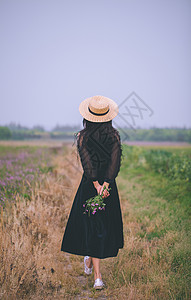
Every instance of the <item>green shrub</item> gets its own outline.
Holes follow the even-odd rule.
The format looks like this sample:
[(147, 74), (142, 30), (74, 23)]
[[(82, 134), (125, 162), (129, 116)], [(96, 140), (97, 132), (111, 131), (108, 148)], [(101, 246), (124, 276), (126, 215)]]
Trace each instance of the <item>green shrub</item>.
[(189, 156), (187, 155), (180, 155), (164, 150), (156, 150), (150, 149), (152, 150), (147, 150), (145, 153), (145, 157), (146, 161), (150, 168), (156, 172), (160, 173), (171, 178), (172, 179), (181, 179), (185, 181), (191, 181), (191, 161)]
[(0, 140), (6, 140), (11, 138), (12, 134), (11, 135), (11, 130), (7, 127), (0, 126)]

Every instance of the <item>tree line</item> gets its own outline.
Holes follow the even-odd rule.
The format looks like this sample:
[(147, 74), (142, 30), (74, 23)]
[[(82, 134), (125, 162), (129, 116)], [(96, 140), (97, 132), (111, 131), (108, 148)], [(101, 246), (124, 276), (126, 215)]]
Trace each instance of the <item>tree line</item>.
[[(56, 139), (73, 139), (75, 133), (82, 129), (79, 125), (73, 126), (65, 125), (67, 126), (61, 126), (57, 125), (50, 131), (45, 130), (42, 126), (35, 126), (31, 129), (20, 125), (16, 125), (12, 123), (7, 126), (0, 126), (0, 140), (14, 140), (37, 139), (45, 138)], [(131, 141), (163, 141), (186, 142), (191, 142), (191, 129), (183, 128), (157, 128), (143, 129), (139, 128), (135, 130), (136, 129), (122, 128), (117, 128), (119, 131), (122, 140)]]

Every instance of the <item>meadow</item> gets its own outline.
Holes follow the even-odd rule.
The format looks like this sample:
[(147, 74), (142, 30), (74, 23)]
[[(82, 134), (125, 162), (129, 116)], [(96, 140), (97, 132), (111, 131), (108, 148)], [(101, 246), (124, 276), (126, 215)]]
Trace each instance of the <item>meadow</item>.
[(102, 261), (101, 270), (106, 287), (103, 291), (96, 291), (92, 288), (93, 282), (93, 273), (89, 278), (83, 274), (83, 257), (68, 254), (60, 251), (61, 242), (72, 203), (80, 181), (83, 170), (76, 157), (75, 145), (35, 145), (15, 144), (10, 142), (9, 145), (0, 145), (0, 200), (1, 210), (0, 243), (0, 299), (104, 299), (191, 299), (190, 287), (191, 277), (191, 228), (190, 223), (191, 207), (191, 147), (147, 147), (123, 145), (123, 157), (120, 172), (116, 180), (118, 187), (123, 217), (125, 245), (116, 258), (109, 258)]

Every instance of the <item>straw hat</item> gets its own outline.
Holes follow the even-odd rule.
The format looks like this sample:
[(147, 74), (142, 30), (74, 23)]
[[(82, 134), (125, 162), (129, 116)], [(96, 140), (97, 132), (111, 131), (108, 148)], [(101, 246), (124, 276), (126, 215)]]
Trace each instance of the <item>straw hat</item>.
[(80, 103), (79, 107), (79, 111), (82, 116), (89, 121), (94, 122), (106, 122), (111, 120), (115, 117), (116, 117), (119, 111), (118, 105), (114, 101), (109, 98), (100, 95), (96, 95), (96, 96), (91, 97), (84, 100)]

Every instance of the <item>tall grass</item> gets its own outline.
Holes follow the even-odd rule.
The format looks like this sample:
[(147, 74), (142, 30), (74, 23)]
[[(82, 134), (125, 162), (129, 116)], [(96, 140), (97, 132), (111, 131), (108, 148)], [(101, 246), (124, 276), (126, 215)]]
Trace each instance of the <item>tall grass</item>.
[(58, 165), (56, 170), (50, 173), (42, 173), (39, 180), (34, 183), (29, 199), (25, 197), (21, 193), (17, 195), (14, 202), (7, 202), (5, 208), (1, 207), (0, 246), (0, 299), (47, 299), (51, 295), (53, 296), (59, 292), (62, 295), (72, 295), (76, 293), (77, 285), (75, 278), (71, 274), (71, 266), (67, 255), (60, 252), (61, 241), (69, 210), (71, 203), (68, 201), (74, 192), (76, 178), (76, 174), (68, 176), (68, 161), (62, 159), (64, 153), (61, 150), (60, 161), (58, 162), (55, 156), (51, 158), (54, 166)]
[[(91, 298), (110, 299), (147, 299), (190, 299), (191, 249), (189, 203), (190, 197), (189, 182), (182, 175), (177, 178), (172, 177), (165, 173), (165, 167), (174, 155), (156, 150), (156, 152), (140, 147), (132, 147), (124, 145), (124, 158), (117, 181), (123, 217), (124, 235), (124, 247), (115, 258), (109, 258), (101, 261), (101, 273), (106, 286), (103, 291), (96, 292), (93, 288), (93, 274), (88, 278), (83, 275), (83, 257), (72, 255), (60, 251), (61, 242), (71, 206), (81, 178), (82, 169), (77, 163), (75, 154), (71, 147), (57, 149), (53, 149), (50, 154), (51, 170), (42, 171), (39, 178), (31, 187), (30, 197), (25, 197), (20, 190), (13, 202), (7, 202), (5, 209), (1, 208), (0, 245), (0, 299), (87, 299)], [(174, 152), (180, 156), (181, 163), (183, 155), (190, 156), (189, 151), (178, 150)], [(163, 164), (162, 156), (167, 157), (165, 166)]]
[[(185, 160), (188, 161), (190, 154), (186, 155), (181, 153), (174, 155), (166, 151), (146, 149), (139, 147), (131, 147), (124, 145), (125, 158), (120, 173), (120, 190), (122, 194), (123, 215), (126, 232), (126, 251), (121, 251), (121, 273), (127, 274), (126, 271), (135, 273), (133, 280), (125, 276), (128, 285), (132, 286), (134, 291), (136, 291), (138, 299), (163, 299), (190, 299), (191, 265), (191, 233), (190, 210), (190, 201), (191, 197), (190, 184), (186, 179), (189, 174), (189, 167), (186, 169), (188, 173), (182, 177), (182, 174), (177, 175), (175, 180), (174, 176), (169, 176), (170, 169), (165, 167), (167, 165), (172, 166), (169, 162), (171, 159), (183, 165)], [(133, 244), (130, 242), (133, 238)]]

